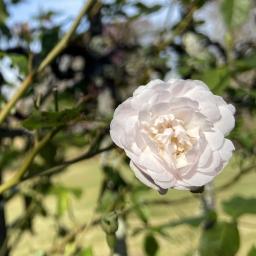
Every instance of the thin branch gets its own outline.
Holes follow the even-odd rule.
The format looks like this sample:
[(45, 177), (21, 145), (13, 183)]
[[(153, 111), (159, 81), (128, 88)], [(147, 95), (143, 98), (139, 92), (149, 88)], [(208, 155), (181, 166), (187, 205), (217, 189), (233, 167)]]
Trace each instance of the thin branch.
[(19, 46), (18, 47), (14, 47), (3, 49), (2, 47), (0, 50), (1, 53), (14, 54), (23, 55), (28, 56), (29, 54), (29, 49)]
[(32, 174), (25, 177), (24, 177), (22, 181), (24, 181), (31, 178), (39, 176), (47, 176), (52, 175), (57, 173), (63, 169), (66, 168), (71, 165), (76, 163), (93, 157), (106, 151), (112, 150), (114, 147), (114, 145), (112, 144), (108, 146), (103, 148), (96, 151), (93, 151), (89, 150), (89, 151), (84, 153), (79, 156), (69, 160), (65, 161), (62, 163), (58, 165), (52, 167), (48, 169), (35, 173)]
[(0, 127), (0, 138), (7, 138), (24, 137), (33, 138), (33, 134), (29, 131), (25, 129), (19, 128), (14, 128)]
[(109, 130), (109, 126), (103, 128), (94, 139), (89, 148), (86, 152), (72, 159), (64, 161), (56, 165), (45, 170), (39, 171), (40, 172), (31, 173), (24, 177), (23, 176), (23, 180), (26, 180), (36, 176), (43, 176), (47, 175), (47, 176), (58, 173), (58, 172), (67, 167), (71, 165), (80, 161), (85, 160), (104, 152), (110, 150), (114, 148), (114, 144), (112, 144), (106, 147), (101, 149), (99, 148), (102, 141), (108, 132)]
[(50, 52), (42, 62), (36, 70), (32, 71), (22, 83), (13, 96), (5, 105), (0, 113), (0, 124), (2, 124), (3, 123), (13, 107), (15, 106), (16, 102), (20, 99), (30, 86), (31, 84), (38, 75), (57, 57), (66, 47), (67, 46), (81, 21), (84, 15), (88, 12), (91, 7), (96, 1), (92, 0), (88, 0), (84, 5), (79, 14), (73, 23), (70, 29), (64, 36)]
[(54, 245), (47, 251), (46, 255), (52, 255), (58, 253), (62, 255), (64, 252), (66, 245), (71, 242), (76, 240), (76, 238), (78, 235), (83, 233), (88, 230), (88, 228), (92, 226), (95, 220), (97, 211), (97, 207), (96, 206), (92, 212), (92, 213), (91, 217), (87, 223), (84, 223), (76, 227), (64, 236), (60, 243), (54, 243)]
[(254, 164), (252, 165), (251, 165), (243, 169), (236, 175), (230, 180), (224, 184), (216, 188), (216, 191), (219, 192), (223, 191), (237, 183), (243, 176), (244, 175), (249, 173), (253, 171), (256, 167), (256, 165)]
[(14, 176), (0, 186), (0, 194), (4, 193), (7, 190), (11, 188), (19, 183), (26, 172), (30, 166), (33, 161), (35, 157), (38, 153), (53, 137), (59, 130), (61, 128), (57, 128), (48, 133), (42, 140), (37, 143), (33, 149), (29, 152), (27, 156), (23, 162), (21, 166), (18, 170), (14, 175)]
[(66, 235), (60, 243), (56, 245), (56, 243), (53, 248), (50, 249), (46, 255), (52, 255), (56, 253), (63, 253), (67, 244), (71, 242), (81, 233), (88, 227), (88, 225), (87, 223), (79, 226)]

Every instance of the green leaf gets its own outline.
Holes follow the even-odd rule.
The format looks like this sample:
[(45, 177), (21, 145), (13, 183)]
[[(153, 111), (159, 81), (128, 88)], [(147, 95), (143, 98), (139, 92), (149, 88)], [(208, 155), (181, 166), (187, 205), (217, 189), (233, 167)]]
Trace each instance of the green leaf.
[(168, 222), (158, 227), (162, 228), (166, 228), (175, 227), (181, 225), (188, 225), (192, 227), (197, 227), (203, 222), (205, 218), (202, 216), (198, 216), (194, 217), (191, 217), (183, 218), (179, 220)]
[(65, 125), (71, 122), (72, 121), (79, 120), (82, 118), (82, 114), (80, 112), (80, 108), (76, 107), (77, 108), (68, 109), (58, 112), (45, 112), (47, 111), (38, 112), (38, 111), (31, 114), (31, 116), (24, 121), (22, 123), (24, 127), (30, 130), (45, 128), (54, 128), (60, 126)]
[(47, 55), (49, 51), (53, 48), (58, 41), (59, 39), (60, 28), (61, 27), (57, 26), (50, 29), (46, 29), (42, 32), (41, 39), (42, 45), (42, 49), (41, 53), (43, 57), (44, 56)]
[(87, 248), (86, 248), (81, 251), (78, 256), (93, 256), (93, 252), (91, 247)]
[(3, 23), (8, 16), (8, 14), (5, 3), (3, 0), (0, 0), (0, 23)]
[(101, 212), (108, 212), (114, 209), (120, 199), (118, 193), (107, 190), (101, 195), (101, 196), (99, 200), (99, 204), (97, 210)]
[(103, 171), (107, 179), (112, 181), (115, 187), (115, 188), (119, 188), (126, 187), (127, 186), (126, 182), (122, 176), (121, 175), (119, 171), (111, 166), (107, 165), (106, 165), (104, 166), (103, 167)]
[(8, 54), (8, 56), (11, 60), (13, 66), (18, 68), (21, 74), (26, 75), (28, 72), (28, 61), (26, 57), (26, 56), (18, 54)]
[(18, 150), (14, 149), (4, 150), (4, 149), (0, 151), (0, 165), (1, 169), (5, 168), (12, 163), (13, 159), (18, 159), (20, 152)]
[(80, 198), (82, 193), (82, 190), (78, 188), (71, 187), (67, 187), (57, 184), (50, 189), (50, 193), (56, 195), (57, 203), (57, 214), (59, 217), (61, 216), (69, 209), (70, 205), (70, 195), (72, 195), (76, 197), (76, 198)]
[(238, 196), (236, 196), (229, 200), (222, 203), (223, 208), (225, 212), (234, 218), (237, 218), (244, 214), (256, 214), (256, 198), (245, 198)]
[(0, 35), (2, 36), (3, 35), (9, 38), (10, 36), (11, 38), (11, 34), (10, 30), (6, 24), (1, 22), (1, 19), (0, 21)]
[(256, 249), (255, 245), (253, 245), (247, 255), (248, 256), (256, 256)]
[(143, 223), (147, 224), (148, 222), (148, 213), (145, 208), (142, 208), (142, 207), (138, 205), (139, 206), (135, 206), (134, 209), (134, 211), (136, 214), (140, 219)]
[(56, 161), (55, 160), (57, 150), (57, 146), (53, 143), (50, 141), (40, 152), (41, 157), (45, 160), (45, 164), (48, 166), (53, 166)]
[(68, 193), (62, 192), (57, 194), (57, 214), (58, 216), (62, 216), (69, 208), (70, 203), (70, 199)]
[(44, 251), (40, 250), (36, 252), (32, 255), (35, 256), (46, 256), (46, 253)]
[(115, 234), (115, 233), (118, 229), (118, 217), (116, 212), (114, 211), (109, 213), (108, 213), (103, 216), (101, 220), (101, 224), (102, 228), (106, 234)]
[(155, 256), (157, 253), (159, 249), (159, 245), (155, 237), (151, 234), (147, 234), (144, 240), (144, 249), (147, 256)]
[(236, 71), (243, 72), (243, 71), (247, 71), (253, 69), (255, 69), (256, 67), (256, 54), (252, 54), (251, 56), (248, 56), (242, 59), (236, 60), (234, 63)]
[(213, 69), (209, 69), (205, 70), (202, 74), (194, 76), (193, 75), (193, 79), (197, 79), (201, 80), (207, 84), (215, 93), (221, 93), (229, 84), (230, 75), (229, 71), (226, 66), (222, 66), (224, 67), (220, 67)]
[(142, 2), (139, 2), (134, 5), (137, 7), (140, 14), (150, 14), (157, 11), (161, 9), (162, 6), (158, 4), (157, 4), (150, 6), (146, 5)]
[(140, 204), (141, 193), (138, 193), (138, 191), (134, 191), (131, 195), (131, 199), (133, 204), (134, 210), (134, 212), (138, 217), (144, 224), (148, 224), (148, 222), (149, 212), (148, 212), (146, 207), (142, 207)]
[(201, 235), (199, 247), (200, 256), (234, 256), (237, 252), (239, 248), (240, 242), (239, 233), (236, 222), (228, 223), (230, 222), (221, 222), (216, 224), (210, 229), (204, 229)]
[(251, 6), (251, 0), (223, 0), (221, 6), (221, 11), (225, 22), (228, 28), (231, 29), (236, 27), (242, 24), (248, 19), (249, 13)]

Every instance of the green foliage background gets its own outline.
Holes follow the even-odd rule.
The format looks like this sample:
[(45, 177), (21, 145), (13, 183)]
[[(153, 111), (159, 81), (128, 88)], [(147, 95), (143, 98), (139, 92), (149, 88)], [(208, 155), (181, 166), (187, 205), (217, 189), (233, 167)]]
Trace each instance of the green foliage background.
[[(71, 37), (62, 44), (67, 24), (55, 20), (58, 14), (53, 11), (42, 12), (34, 18), (33, 25), (25, 23), (9, 24), (9, 10), (21, 4), (24, 0), (0, 0), (0, 63), (0, 113), (4, 113), (15, 92), (28, 80), (28, 87), (21, 94), (0, 125), (0, 255), (73, 255), (82, 256), (118, 254), (122, 255), (196, 255), (209, 256), (256, 255), (256, 203), (255, 180), (256, 122), (255, 118), (256, 100), (256, 31), (249, 31), (256, 24), (252, 17), (256, 7), (256, 2), (249, 0), (179, 0), (161, 1), (150, 5), (145, 1), (129, 0), (92, 1), (77, 30), (72, 32)], [(123, 152), (113, 145), (109, 136), (109, 126), (115, 107), (128, 97), (136, 87), (155, 78), (166, 79), (173, 76), (188, 79), (198, 79), (204, 81), (213, 92), (222, 96), (236, 107), (236, 127), (230, 136), (236, 147), (236, 152), (231, 162), (214, 184), (205, 187), (204, 191), (191, 192), (171, 191), (163, 196), (139, 183), (128, 168), (129, 161)], [(164, 24), (155, 26), (151, 22), (153, 17), (165, 9), (171, 10), (176, 5), (179, 19), (174, 23), (168, 10)], [(216, 19), (199, 19), (197, 14), (208, 8), (215, 11)], [(3, 65), (13, 72), (14, 79), (7, 79)], [(29, 242), (40, 241), (40, 237), (46, 237), (44, 244)], [(42, 64), (50, 55), (51, 60), (41, 69)], [(61, 45), (52, 57), (52, 50), (57, 45)], [(205, 24), (209, 26), (208, 33), (202, 32)], [(220, 33), (219, 40), (209, 35)], [(222, 24), (222, 32), (218, 30), (217, 22)], [(34, 44), (39, 45), (38, 50), (33, 49)]]

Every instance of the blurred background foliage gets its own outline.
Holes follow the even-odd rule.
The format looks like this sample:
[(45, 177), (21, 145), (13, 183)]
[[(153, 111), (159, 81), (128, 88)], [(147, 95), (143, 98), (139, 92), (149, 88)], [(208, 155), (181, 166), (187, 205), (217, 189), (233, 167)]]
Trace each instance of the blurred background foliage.
[[(115, 255), (196, 255), (209, 256), (256, 255), (256, 199), (255, 182), (256, 122), (255, 118), (256, 102), (256, 2), (252, 0), (164, 0), (152, 1), (104, 0), (94, 1), (69, 42), (46, 68), (32, 79), (31, 86), (19, 100), (0, 127), (0, 180), (2, 186), (19, 172), (34, 151), (33, 157), (15, 183), (0, 191), (0, 255), (73, 255), (84, 256), (117, 254)], [(176, 78), (203, 80), (214, 93), (221, 95), (236, 107), (236, 127), (230, 136), (236, 146), (236, 152), (231, 162), (213, 184), (206, 187), (203, 193), (194, 193), (170, 190), (167, 195), (162, 196), (144, 186), (136, 180), (127, 165), (129, 161), (121, 150), (113, 146), (109, 137), (108, 129), (115, 107), (128, 97), (137, 86), (156, 78), (167, 79)], [(64, 16), (56, 8), (40, 9), (28, 21), (13, 22), (11, 13), (25, 3), (28, 9), (34, 0), (0, 0), (0, 106), (2, 110), (25, 78), (30, 76), (52, 49), (63, 37), (75, 17), (70, 17), (68, 8)], [(56, 1), (59, 6), (65, 2)], [(45, 2), (38, 1), (43, 7)]]

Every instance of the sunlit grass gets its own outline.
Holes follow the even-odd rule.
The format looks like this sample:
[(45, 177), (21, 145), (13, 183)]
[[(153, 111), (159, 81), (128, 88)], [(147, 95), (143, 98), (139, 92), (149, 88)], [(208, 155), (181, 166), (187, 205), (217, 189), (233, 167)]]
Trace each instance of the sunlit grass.
[[(95, 159), (78, 163), (69, 168), (66, 172), (56, 177), (54, 182), (59, 182), (70, 187), (78, 187), (82, 189), (83, 193), (81, 198), (72, 200), (73, 214), (65, 214), (61, 221), (65, 226), (72, 227), (86, 223), (94, 217), (94, 212), (97, 202), (99, 186), (102, 178), (99, 161), (99, 157)], [(35, 233), (31, 235), (28, 231), (22, 239), (14, 252), (14, 256), (23, 256), (31, 255), (40, 249), (49, 249), (56, 243), (55, 238), (55, 229), (57, 224), (54, 220), (49, 218), (37, 217), (34, 224)], [(169, 236), (165, 238), (158, 236), (157, 238), (161, 246), (161, 250), (158, 255), (172, 255), (176, 256), (184, 255), (188, 252), (194, 251), (197, 247), (200, 230), (199, 228), (193, 228), (186, 225), (177, 226), (166, 229)], [(188, 217), (199, 215), (201, 211), (200, 200), (193, 198), (191, 200), (182, 204), (174, 204), (159, 206), (146, 207), (146, 213), (149, 215), (150, 225), (162, 224)], [(251, 173), (242, 178), (239, 182), (228, 189), (216, 195), (216, 206), (221, 218), (229, 219), (229, 217), (223, 213), (221, 205), (222, 201), (237, 195), (248, 197), (256, 197), (255, 184), (255, 173)], [(99, 226), (95, 226), (78, 236), (77, 241), (86, 247), (91, 245), (96, 256), (108, 255), (108, 248), (106, 244), (104, 234)], [(255, 240), (256, 234), (256, 216), (248, 215), (241, 218), (239, 222), (239, 227), (241, 235), (241, 246), (238, 255), (245, 255)], [(129, 251), (130, 255), (143, 256), (143, 231), (140, 235), (132, 236), (131, 232), (132, 228), (143, 227), (143, 224), (132, 214), (128, 223), (129, 231), (128, 235)], [(155, 191), (148, 189), (147, 193), (142, 193), (142, 200), (163, 198), (171, 200), (188, 196), (189, 192), (184, 191), (170, 190), (166, 195), (161, 196)], [(234, 161), (217, 177), (215, 185), (218, 186), (224, 183), (237, 173)], [(7, 213), (9, 222), (19, 215), (22, 209), (22, 205), (18, 198), (10, 202), (8, 206)], [(55, 213), (56, 203), (54, 197), (48, 197), (45, 202), (51, 213)], [(135, 182), (135, 178), (132, 175), (129, 170), (125, 168), (122, 172), (129, 172), (129, 178)]]

